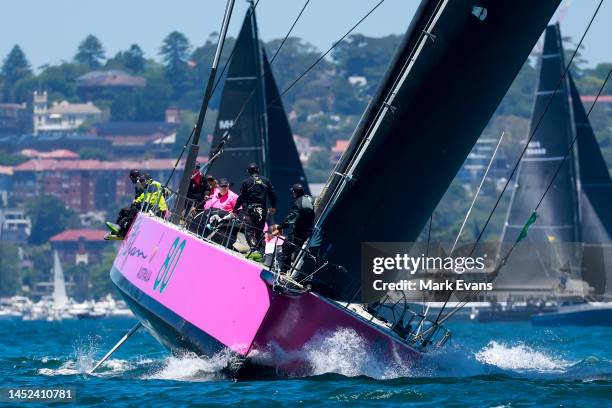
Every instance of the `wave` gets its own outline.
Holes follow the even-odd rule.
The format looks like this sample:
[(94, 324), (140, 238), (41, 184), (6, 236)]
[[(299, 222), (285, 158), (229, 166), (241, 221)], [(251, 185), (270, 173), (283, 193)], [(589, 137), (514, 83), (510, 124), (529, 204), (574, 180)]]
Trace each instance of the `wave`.
[[(310, 377), (332, 374), (347, 377), (367, 377), (379, 380), (403, 378), (457, 378), (488, 375), (503, 375), (512, 377), (577, 379), (587, 381), (612, 379), (612, 361), (592, 356), (573, 361), (547, 348), (534, 346), (521, 342), (508, 342), (493, 340), (484, 346), (474, 349), (456, 343), (412, 361), (403, 361), (397, 356), (390, 358), (374, 348), (354, 330), (344, 328), (331, 333), (317, 335), (300, 350), (287, 352), (272, 343), (267, 350), (252, 356), (253, 363), (264, 366), (270, 365), (271, 361), (288, 367), (297, 364), (302, 368), (293, 376)], [(209, 357), (199, 357), (191, 352), (183, 355), (128, 360), (122, 359), (108, 359), (94, 375), (101, 377), (110, 376), (123, 376), (148, 380), (203, 381), (228, 377), (228, 368), (239, 363), (228, 349)], [(39, 374), (47, 376), (64, 375), (87, 375), (100, 354), (95, 343), (90, 341), (76, 347), (73, 356), (67, 360), (43, 356), (35, 365)]]

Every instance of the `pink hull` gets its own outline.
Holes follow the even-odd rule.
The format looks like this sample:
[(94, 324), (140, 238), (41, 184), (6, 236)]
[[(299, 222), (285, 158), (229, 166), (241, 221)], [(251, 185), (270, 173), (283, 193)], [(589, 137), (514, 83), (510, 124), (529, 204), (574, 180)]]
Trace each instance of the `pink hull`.
[(204, 241), (171, 225), (139, 213), (114, 262), (111, 277), (135, 312), (149, 330), (168, 347), (175, 348), (172, 344), (179, 342), (201, 354), (208, 354), (217, 349), (213, 345), (228, 348), (241, 356), (251, 358), (259, 364), (273, 367), (285, 372), (301, 372), (308, 369), (305, 362), (299, 358), (300, 352), (309, 342), (343, 329), (350, 329), (362, 338), (371, 350), (384, 360), (409, 366), (421, 355), (391, 334), (380, 329), (337, 304), (311, 293), (289, 295), (276, 293), (261, 276), (264, 271), (260, 264), (247, 260), (240, 255)]

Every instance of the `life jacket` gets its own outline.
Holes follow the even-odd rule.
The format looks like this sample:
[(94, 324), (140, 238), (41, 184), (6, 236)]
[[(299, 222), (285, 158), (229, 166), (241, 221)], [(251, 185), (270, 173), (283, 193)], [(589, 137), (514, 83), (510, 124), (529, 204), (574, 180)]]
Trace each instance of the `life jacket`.
[(157, 181), (151, 179), (146, 185), (145, 191), (141, 195), (135, 199), (134, 203), (146, 203), (152, 207), (159, 209), (159, 211), (166, 211), (168, 208), (164, 197), (162, 184)]

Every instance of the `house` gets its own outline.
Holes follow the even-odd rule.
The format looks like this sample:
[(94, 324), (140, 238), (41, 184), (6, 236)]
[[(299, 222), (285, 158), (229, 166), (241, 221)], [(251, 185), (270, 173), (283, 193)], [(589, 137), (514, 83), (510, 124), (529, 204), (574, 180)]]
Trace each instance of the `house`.
[(108, 231), (96, 229), (69, 229), (53, 236), (49, 239), (52, 249), (57, 250), (61, 261), (63, 265), (92, 264), (98, 264), (101, 260), (101, 252), (108, 246), (104, 238)]
[(77, 90), (79, 95), (82, 100), (87, 100), (96, 99), (103, 96), (106, 90), (114, 91), (127, 90), (132, 90), (136, 88), (142, 88), (146, 86), (146, 80), (144, 77), (134, 76), (120, 70), (109, 70), (105, 71), (97, 70), (84, 74), (76, 79)]
[(70, 103), (66, 101), (58, 102), (54, 102), (49, 108), (47, 91), (40, 93), (34, 91), (33, 102), (33, 113), (32, 117), (33, 123), (33, 131), (36, 136), (40, 133), (74, 131), (86, 123), (95, 123), (103, 120), (104, 116), (102, 111), (91, 102), (83, 103)]
[(110, 122), (95, 124), (90, 130), (90, 134), (107, 141), (111, 144), (113, 156), (119, 158), (141, 158), (145, 152), (149, 155), (158, 158), (165, 158), (173, 156), (172, 149), (176, 141), (177, 133), (180, 126), (180, 116), (179, 111), (175, 108), (167, 108), (165, 121), (138, 122), (134, 121)]
[(309, 138), (297, 135), (293, 135), (293, 139), (299, 154), (300, 160), (303, 164), (307, 163), (312, 153), (322, 150), (322, 148), (318, 146), (312, 146)]
[(32, 159), (59, 159), (57, 160), (66, 159), (76, 159), (80, 158), (79, 154), (67, 149), (59, 149), (48, 151), (41, 151), (34, 149), (29, 148), (27, 149), (23, 149), (18, 153), (22, 156)]
[(0, 211), (1, 241), (21, 244), (26, 243), (31, 231), (31, 221), (23, 209), (13, 208), (2, 208)]
[[(107, 231), (95, 229), (69, 229), (53, 236), (49, 240), (52, 250), (57, 250), (60, 261), (64, 270), (74, 265), (95, 265), (101, 263), (103, 250), (108, 247), (108, 242), (103, 239)], [(80, 301), (85, 300), (90, 298), (91, 285), (90, 268), (84, 268), (80, 273), (72, 276), (66, 276), (67, 283), (67, 287), (70, 291), (69, 295), (74, 298)]]
[(335, 145), (331, 148), (331, 155), (330, 160), (333, 164), (337, 162), (348, 147), (350, 140), (340, 139), (340, 140), (336, 140), (336, 141)]
[[(33, 159), (14, 167), (13, 186), (12, 197), (17, 205), (22, 205), (37, 196), (45, 194), (57, 197), (67, 206), (80, 213), (85, 213), (93, 211), (103, 211), (118, 205), (124, 205), (133, 198), (134, 188), (128, 177), (129, 170), (136, 168), (151, 175), (155, 179), (165, 183), (174, 167), (176, 160), (170, 159), (130, 160), (103, 161), (99, 160), (81, 160)], [(180, 179), (183, 163), (179, 163), (170, 186), (175, 186)], [(206, 162), (205, 157), (198, 160)]]
[(8, 200), (9, 194), (12, 190), (13, 167), (9, 166), (0, 166), (0, 199), (1, 207), (6, 207), (8, 204)]

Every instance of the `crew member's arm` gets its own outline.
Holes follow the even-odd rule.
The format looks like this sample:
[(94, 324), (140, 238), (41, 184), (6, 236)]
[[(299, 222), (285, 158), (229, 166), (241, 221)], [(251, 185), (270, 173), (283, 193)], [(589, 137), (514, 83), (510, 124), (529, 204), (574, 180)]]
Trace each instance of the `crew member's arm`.
[(284, 229), (294, 225), (297, 220), (299, 216), (299, 209), (297, 205), (293, 204), (288, 214), (285, 218), (281, 224), (281, 228), (283, 228)]
[(246, 197), (246, 193), (248, 190), (247, 183), (245, 182), (246, 183), (242, 183), (240, 193), (233, 207), (232, 213), (236, 213), (244, 203)]

